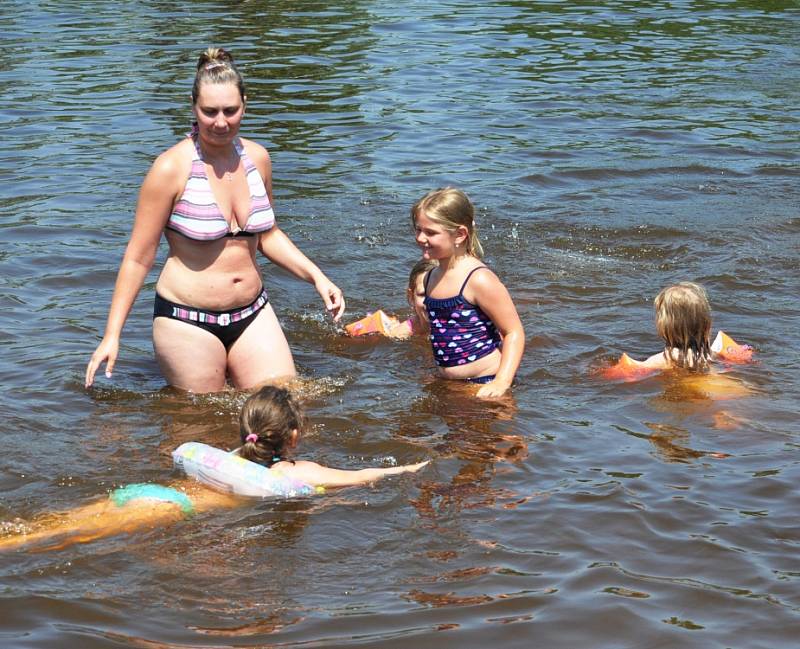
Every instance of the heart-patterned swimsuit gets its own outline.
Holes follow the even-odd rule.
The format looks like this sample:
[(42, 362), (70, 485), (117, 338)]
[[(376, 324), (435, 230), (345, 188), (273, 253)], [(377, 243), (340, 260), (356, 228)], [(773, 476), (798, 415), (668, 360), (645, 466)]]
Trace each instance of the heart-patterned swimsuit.
[(436, 364), (441, 367), (450, 367), (471, 363), (487, 355), (500, 346), (501, 338), (490, 318), (477, 306), (466, 300), (463, 295), (464, 288), (474, 272), (488, 267), (482, 266), (474, 269), (468, 274), (457, 296), (444, 299), (438, 299), (427, 296), (430, 272), (427, 274), (424, 281), (425, 293), (424, 304), (430, 317), (430, 339)]

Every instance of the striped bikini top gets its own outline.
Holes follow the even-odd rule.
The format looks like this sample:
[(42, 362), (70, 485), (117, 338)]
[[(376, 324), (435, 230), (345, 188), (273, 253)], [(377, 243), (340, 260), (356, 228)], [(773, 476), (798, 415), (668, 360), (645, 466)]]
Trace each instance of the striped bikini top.
[(494, 324), (481, 308), (466, 300), (463, 295), (464, 288), (474, 272), (488, 267), (480, 266), (470, 271), (463, 283), (458, 295), (450, 298), (440, 299), (429, 297), (427, 293), (431, 272), (430, 270), (424, 280), (425, 294), (424, 303), (430, 318), (430, 338), (435, 362), (438, 366), (447, 367), (467, 364), (486, 356), (501, 345), (501, 338)]
[(182, 195), (175, 205), (167, 223), (166, 228), (177, 232), (193, 240), (202, 241), (217, 240), (226, 237), (249, 236), (272, 229), (275, 221), (274, 214), (260, 173), (245, 152), (238, 137), (234, 142), (235, 149), (243, 164), (250, 193), (250, 212), (244, 228), (239, 229), (234, 216), (234, 231), (216, 203), (199, 147), (195, 140), (195, 155), (192, 162), (191, 172)]

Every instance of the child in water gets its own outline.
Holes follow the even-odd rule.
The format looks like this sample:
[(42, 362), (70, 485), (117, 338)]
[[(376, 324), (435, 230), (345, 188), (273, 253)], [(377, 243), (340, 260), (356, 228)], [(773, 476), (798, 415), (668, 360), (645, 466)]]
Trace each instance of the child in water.
[(464, 192), (458, 189), (447, 187), (429, 192), (412, 206), (411, 215), (416, 241), (423, 254), (423, 259), (437, 261), (439, 265), (426, 273), (423, 279), (422, 299), (430, 329), (430, 338), (434, 359), (441, 377), (482, 384), (477, 393), (478, 397), (489, 398), (502, 396), (511, 385), (522, 358), (525, 342), (525, 333), (515, 306), (506, 288), (496, 275), (481, 262), (483, 251), (476, 232), (473, 204)]
[(417, 471), (426, 465), (428, 461), (410, 465), (382, 468), (369, 468), (357, 470), (344, 470), (325, 467), (315, 462), (291, 459), (293, 452), (307, 423), (304, 412), (288, 390), (267, 385), (250, 397), (244, 405), (240, 417), (240, 434), (242, 443), (239, 454), (244, 458), (278, 471), (286, 478), (313, 486), (340, 487), (374, 482), (384, 476)]
[[(107, 498), (74, 509), (68, 512), (43, 516), (39, 522), (27, 523), (16, 521), (0, 523), (0, 532), (8, 535), (0, 539), (0, 551), (11, 550), (30, 544), (37, 544), (37, 549), (56, 549), (113, 535), (171, 523), (196, 512), (240, 506), (246, 503), (245, 499), (209, 489), (192, 480), (182, 480), (170, 486), (154, 484), (132, 484), (112, 491)], [(342, 487), (369, 483), (389, 475), (418, 471), (429, 462), (394, 467), (347, 470), (329, 468), (314, 462), (292, 459), (292, 455), (307, 424), (305, 413), (287, 389), (265, 386), (247, 399), (240, 414), (240, 438), (243, 446), (237, 452), (244, 458), (266, 466), (288, 480), (313, 487)]]
[(414, 311), (411, 317), (404, 321), (400, 321), (396, 318), (386, 314), (381, 310), (369, 314), (364, 318), (346, 326), (347, 333), (352, 336), (357, 336), (376, 333), (382, 334), (391, 338), (405, 339), (412, 336), (429, 332), (425, 309), (422, 303), (424, 296), (424, 290), (422, 286), (422, 280), (425, 274), (437, 265), (435, 261), (427, 259), (421, 259), (412, 268), (409, 275), (407, 291), (407, 301)]
[(694, 374), (705, 374), (709, 372), (713, 361), (722, 360), (729, 362), (746, 362), (752, 357), (752, 348), (746, 345), (739, 345), (721, 331), (712, 345), (710, 337), (711, 327), (711, 311), (706, 292), (700, 285), (690, 282), (681, 282), (664, 288), (654, 300), (656, 330), (664, 342), (664, 349), (643, 361), (636, 361), (624, 353), (617, 364), (603, 371), (605, 378), (638, 378), (659, 370), (682, 369)]

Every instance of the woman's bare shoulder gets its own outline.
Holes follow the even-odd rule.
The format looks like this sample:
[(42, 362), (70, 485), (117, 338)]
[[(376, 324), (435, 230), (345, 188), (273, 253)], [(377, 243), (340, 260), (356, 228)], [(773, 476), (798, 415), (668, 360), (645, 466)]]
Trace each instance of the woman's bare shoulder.
[(155, 160), (151, 168), (151, 174), (163, 179), (175, 179), (181, 177), (188, 177), (188, 175), (194, 155), (194, 145), (191, 139), (186, 138), (160, 154)]
[(271, 192), (271, 162), (269, 154), (266, 148), (256, 142), (244, 138), (240, 138), (244, 151), (261, 175), (267, 187), (268, 192)]
[(252, 140), (244, 138), (240, 138), (240, 141), (245, 151), (254, 164), (265, 163), (270, 160), (269, 152), (264, 146)]

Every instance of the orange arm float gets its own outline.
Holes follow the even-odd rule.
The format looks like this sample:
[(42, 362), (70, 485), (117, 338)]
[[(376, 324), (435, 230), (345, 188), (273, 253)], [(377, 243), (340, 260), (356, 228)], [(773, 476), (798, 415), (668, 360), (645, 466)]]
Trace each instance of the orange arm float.
[(719, 359), (732, 363), (746, 363), (752, 361), (754, 350), (750, 345), (736, 343), (732, 338), (720, 330), (711, 347), (711, 349)]
[(396, 318), (388, 315), (382, 310), (378, 310), (357, 321), (345, 326), (346, 332), (351, 336), (361, 336), (376, 333), (386, 336), (390, 335), (394, 328), (401, 324)]
[(631, 358), (624, 352), (617, 363), (613, 365), (599, 370), (598, 374), (603, 378), (613, 380), (622, 380), (630, 382), (639, 380), (659, 371), (658, 369), (644, 366), (644, 364)]

